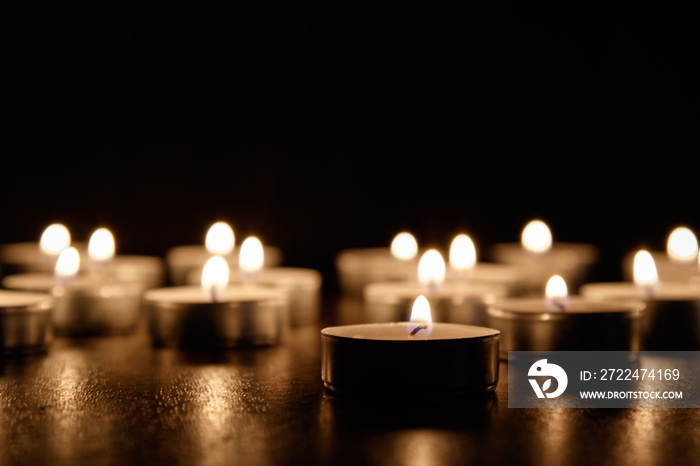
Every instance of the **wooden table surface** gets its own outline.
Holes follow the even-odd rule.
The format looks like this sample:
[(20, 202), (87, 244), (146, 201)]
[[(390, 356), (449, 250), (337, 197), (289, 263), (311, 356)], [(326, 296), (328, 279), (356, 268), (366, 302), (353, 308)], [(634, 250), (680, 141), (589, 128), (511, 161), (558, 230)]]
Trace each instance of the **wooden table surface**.
[[(361, 400), (336, 396), (324, 389), (320, 377), (320, 325), (293, 330), (287, 342), (282, 346), (199, 353), (153, 347), (144, 324), (133, 336), (74, 339), (55, 338), (45, 355), (0, 358), (0, 464), (100, 465), (155, 464), (256, 464), (402, 464), (418, 466), (440, 464), (604, 464), (627, 465), (662, 464), (700, 464), (700, 409), (508, 409), (507, 404), (507, 364), (502, 362), (500, 381), (495, 393), (486, 396), (426, 401)], [(352, 321), (353, 308), (332, 301), (324, 308), (324, 324)]]

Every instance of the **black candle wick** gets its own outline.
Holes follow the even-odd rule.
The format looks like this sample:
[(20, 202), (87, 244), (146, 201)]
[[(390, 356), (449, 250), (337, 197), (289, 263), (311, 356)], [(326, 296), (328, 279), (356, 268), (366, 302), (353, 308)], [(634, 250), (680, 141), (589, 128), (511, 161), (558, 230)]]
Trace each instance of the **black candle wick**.
[(409, 338), (414, 338), (419, 331), (427, 329), (429, 327), (426, 325), (417, 325), (409, 334)]

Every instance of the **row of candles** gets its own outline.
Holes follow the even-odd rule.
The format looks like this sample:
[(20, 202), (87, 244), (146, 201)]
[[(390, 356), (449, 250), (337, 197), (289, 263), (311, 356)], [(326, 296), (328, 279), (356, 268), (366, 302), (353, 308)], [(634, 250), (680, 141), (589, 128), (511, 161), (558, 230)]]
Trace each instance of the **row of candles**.
[[(460, 233), (451, 243), (448, 268), (439, 250), (431, 249), (420, 253), (415, 237), (405, 232), (397, 235), (389, 248), (356, 249), (339, 252), (336, 262), (341, 285), (346, 294), (364, 296), (364, 324), (322, 329), (322, 376), (325, 386), (340, 392), (360, 392), (376, 385), (376, 380), (399, 381), (421, 393), (493, 390), (498, 379), (498, 357), (508, 358), (508, 351), (694, 349), (700, 346), (700, 293), (697, 240), (691, 231), (683, 227), (670, 234), (667, 256), (639, 250), (633, 260), (633, 283), (586, 284), (581, 287), (581, 296), (568, 296), (567, 283), (577, 290), (599, 254), (595, 247), (587, 244), (553, 242), (551, 232), (544, 222), (532, 221), (523, 231), (521, 243), (497, 244), (490, 250), (494, 263), (477, 262), (477, 249), (469, 236)], [(160, 287), (165, 281), (165, 263), (158, 257), (115, 255), (115, 240), (107, 229), (96, 229), (87, 245), (72, 244), (67, 228), (55, 224), (46, 229), (39, 243), (22, 243), (0, 247), (4, 288), (20, 291), (0, 291), (0, 347), (6, 352), (21, 352), (45, 348), (48, 331), (67, 336), (133, 332), (145, 308), (154, 342), (167, 346), (226, 347), (283, 342), (289, 327), (319, 321), (321, 275), (310, 269), (278, 267), (282, 253), (250, 236), (237, 248), (229, 225), (219, 221), (209, 229), (204, 245), (179, 246), (168, 251), (166, 261), (172, 287)], [(431, 377), (411, 377), (416, 360), (425, 362), (433, 373)], [(80, 257), (87, 249), (88, 260), (80, 272)]]

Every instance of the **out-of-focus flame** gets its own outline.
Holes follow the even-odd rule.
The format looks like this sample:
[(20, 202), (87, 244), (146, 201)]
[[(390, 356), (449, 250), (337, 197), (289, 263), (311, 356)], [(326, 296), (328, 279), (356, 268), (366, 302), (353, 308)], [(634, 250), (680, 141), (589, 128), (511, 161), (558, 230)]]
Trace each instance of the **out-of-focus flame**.
[(242, 273), (249, 278), (251, 278), (258, 274), (262, 268), (264, 263), (264, 255), (263, 246), (260, 240), (256, 237), (249, 237), (244, 240), (241, 246), (240, 250), (239, 265)]
[(112, 259), (115, 253), (115, 241), (111, 232), (105, 228), (96, 229), (91, 236), (88, 245), (88, 251), (90, 258), (96, 261), (103, 262)]
[(565, 280), (559, 275), (554, 275), (547, 282), (545, 291), (546, 303), (548, 309), (553, 310), (563, 310), (568, 308), (570, 304), (568, 289)]
[(40, 239), (40, 249), (43, 253), (51, 255), (56, 255), (71, 245), (71, 238), (69, 230), (63, 224), (50, 224), (44, 231)]
[(431, 332), (433, 327), (430, 305), (426, 297), (421, 294), (415, 301), (413, 305), (411, 314), (407, 329), (408, 339), (423, 340), (427, 339)]
[(657, 291), (658, 285), (658, 275), (654, 260), (650, 253), (645, 250), (641, 250), (636, 253), (633, 266), (634, 282), (641, 293), (648, 296), (652, 295)]
[(467, 274), (471, 273), (475, 267), (477, 261), (476, 248), (471, 238), (465, 234), (459, 234), (452, 241), (449, 253), (449, 260), (452, 268), (464, 273)]
[(394, 258), (405, 260), (413, 259), (417, 254), (418, 248), (417, 242), (413, 235), (407, 232), (401, 232), (395, 236), (391, 244), (391, 252)]
[(202, 292), (205, 298), (215, 302), (222, 299), (229, 281), (229, 268), (225, 259), (220, 256), (213, 256), (206, 262), (202, 272), (201, 286)]
[(57, 280), (62, 281), (67, 280), (77, 275), (80, 267), (80, 256), (76, 248), (68, 247), (59, 254), (54, 271), (54, 275)]
[(441, 287), (444, 281), (446, 272), (445, 262), (441, 254), (436, 249), (430, 249), (424, 253), (419, 262), (418, 269), (418, 277), (421, 284), (429, 291), (435, 291)]
[(668, 256), (673, 262), (685, 264), (689, 264), (694, 262), (698, 253), (698, 242), (694, 233), (689, 229), (685, 227), (677, 227), (669, 236), (667, 246), (667, 252)]
[(533, 220), (527, 224), (522, 233), (521, 244), (527, 250), (536, 253), (544, 253), (550, 250), (552, 246), (552, 235), (550, 229), (543, 221), (537, 220)]
[(205, 241), (205, 245), (208, 251), (213, 254), (228, 254), (233, 250), (235, 243), (235, 237), (232, 229), (226, 222), (216, 222), (208, 230)]

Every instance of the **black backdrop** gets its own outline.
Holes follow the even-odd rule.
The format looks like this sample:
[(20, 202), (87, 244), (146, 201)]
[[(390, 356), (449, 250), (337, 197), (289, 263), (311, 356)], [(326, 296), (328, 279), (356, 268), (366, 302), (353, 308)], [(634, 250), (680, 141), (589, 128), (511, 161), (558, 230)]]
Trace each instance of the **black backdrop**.
[(78, 238), (86, 238), (92, 229), (103, 224), (116, 232), (120, 252), (160, 254), (173, 245), (201, 242), (208, 225), (219, 218), (231, 222), (240, 239), (251, 232), (284, 249), (287, 264), (320, 268), (333, 292), (333, 257), (340, 248), (385, 245), (399, 229), (411, 229), (422, 243), (445, 247), (456, 231), (470, 231), (483, 251), (492, 242), (516, 240), (524, 223), (536, 215), (551, 223), (556, 240), (595, 242), (605, 254), (595, 279), (618, 279), (621, 255), (641, 245), (662, 249), (666, 235), (678, 223), (700, 228), (697, 206), (697, 126), (698, 120), (697, 29), (690, 11), (611, 4), (601, 7), (584, 2), (497, 2), (445, 7), (428, 4), (264, 7), (248, 12), (237, 6), (191, 6), (185, 9), (103, 6), (93, 9), (40, 6), (2, 13), (5, 124), (2, 158), (1, 243), (36, 239), (48, 222), (64, 221)]

